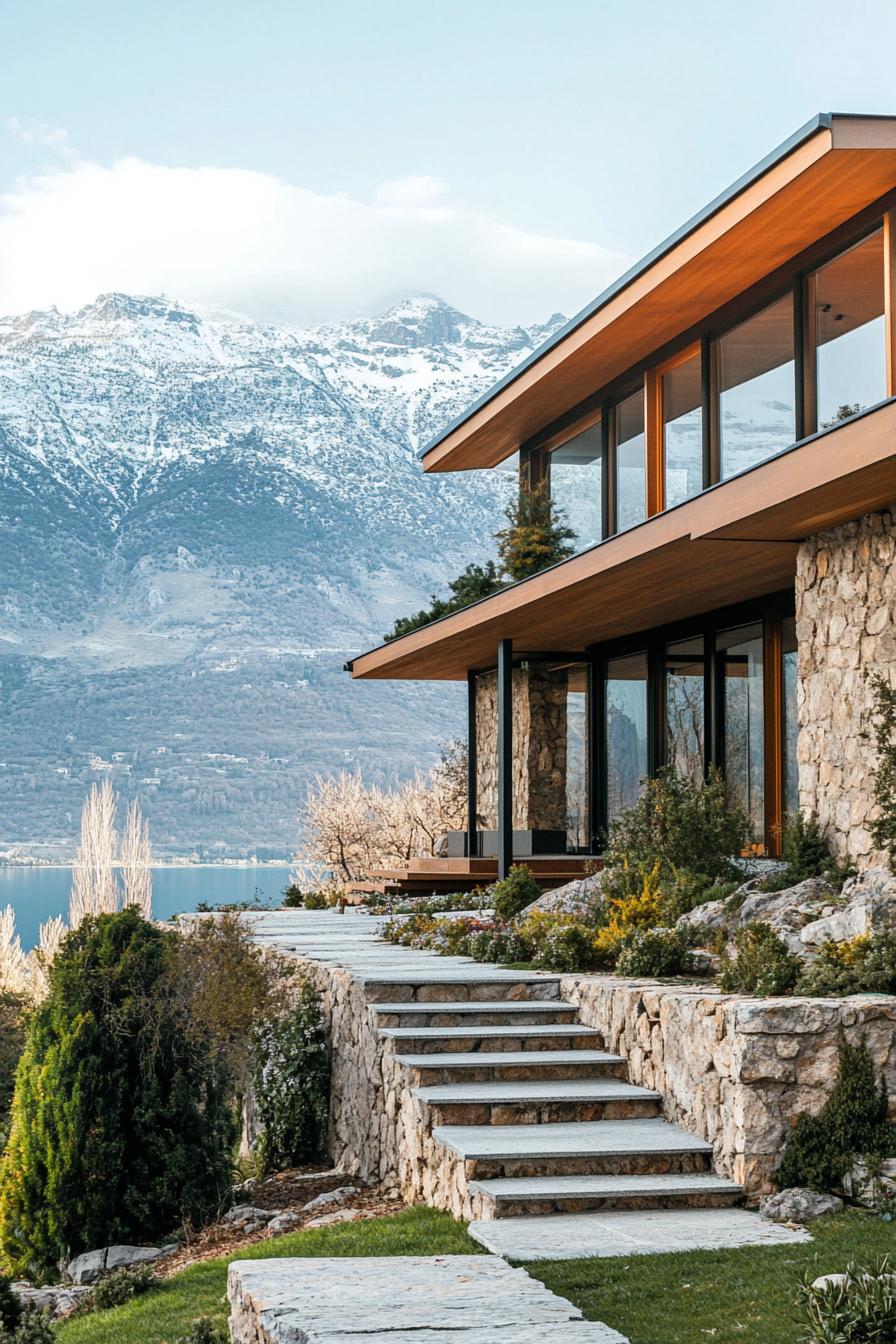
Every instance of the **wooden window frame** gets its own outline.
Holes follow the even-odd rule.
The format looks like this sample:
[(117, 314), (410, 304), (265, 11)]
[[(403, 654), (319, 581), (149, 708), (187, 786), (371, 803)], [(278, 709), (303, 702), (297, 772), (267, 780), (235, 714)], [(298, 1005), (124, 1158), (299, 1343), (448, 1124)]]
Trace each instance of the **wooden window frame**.
[[(698, 340), (685, 347), (664, 361), (648, 369), (645, 378), (645, 400), (647, 499), (647, 517), (663, 512), (666, 507), (666, 465), (665, 414), (663, 382), (666, 375), (691, 360), (702, 356), (702, 342)], [(701, 415), (703, 411), (703, 369), (701, 365)]]

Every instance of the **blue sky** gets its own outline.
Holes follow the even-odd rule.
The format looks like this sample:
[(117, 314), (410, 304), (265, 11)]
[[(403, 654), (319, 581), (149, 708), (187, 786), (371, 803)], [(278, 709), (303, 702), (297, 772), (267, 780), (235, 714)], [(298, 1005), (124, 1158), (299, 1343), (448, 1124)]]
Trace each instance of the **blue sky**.
[(533, 321), (555, 309), (573, 310), (818, 110), (896, 111), (896, 4), (873, 2), (638, 3), (508, 0), (474, 3), (332, 0), (331, 4), (189, 0), (126, 4), (81, 0), (6, 0), (0, 8), (0, 42), (5, 55), (0, 112), (0, 311), (85, 302), (97, 289), (131, 288), (239, 308), (260, 317), (319, 320), (369, 308), (389, 294), (426, 287), (486, 318)]

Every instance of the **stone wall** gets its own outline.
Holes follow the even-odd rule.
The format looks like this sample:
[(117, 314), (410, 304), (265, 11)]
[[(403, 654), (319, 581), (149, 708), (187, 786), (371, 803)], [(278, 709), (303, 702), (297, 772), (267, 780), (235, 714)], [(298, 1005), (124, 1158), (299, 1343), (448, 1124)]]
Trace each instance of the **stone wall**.
[[(565, 830), (567, 823), (566, 783), (567, 763), (567, 671), (533, 663), (526, 668), (514, 668), (512, 696), (513, 796), (513, 827), (518, 830), (531, 829)], [(495, 829), (497, 825), (497, 774), (498, 756), (497, 675), (489, 672), (478, 677), (476, 706), (477, 813), (480, 829)]]
[[(896, 1099), (896, 997), (857, 996), (844, 999), (749, 999), (705, 989), (626, 981), (612, 976), (568, 976), (560, 982), (560, 998), (577, 1005), (582, 1022), (602, 1032), (606, 1047), (627, 1059), (630, 1081), (660, 1092), (666, 1117), (713, 1144), (717, 1172), (743, 1184), (752, 1199), (767, 1191), (794, 1121), (802, 1112), (818, 1113), (829, 1095), (836, 1074), (838, 1030), (854, 1043), (864, 1040)], [(333, 1050), (330, 1132), (330, 1154), (345, 1173), (378, 1183), (410, 1203), (423, 1201), (467, 1219), (481, 1216), (478, 1198), (470, 1192), (463, 1162), (431, 1138), (425, 1108), (410, 1093), (417, 1080), (396, 1062), (393, 1042), (382, 1040), (364, 988), (346, 972), (309, 961), (305, 964), (321, 993)], [(438, 986), (439, 997), (465, 996), (465, 987)], [(406, 997), (426, 997), (428, 988), (402, 987)], [(396, 986), (383, 990), (394, 1000)]]
[(817, 1113), (829, 1095), (837, 1070), (837, 1044), (840, 1027), (852, 1044), (864, 1038), (878, 1069), (884, 1072), (892, 1097), (896, 1098), (896, 998), (863, 996), (840, 999), (751, 999), (705, 990), (637, 983), (608, 976), (562, 979), (561, 998), (578, 1004), (582, 1021), (604, 1033), (606, 1046), (628, 1061), (630, 1082), (655, 1089), (662, 1095), (665, 1116), (713, 1144), (717, 1172), (740, 1182), (754, 1198), (772, 1187), (770, 1178), (795, 1120), (802, 1112)]
[(799, 551), (796, 578), (796, 625), (798, 644), (799, 780), (801, 809), (817, 813), (836, 855), (862, 868), (884, 861), (880, 852), (875, 850), (867, 822), (873, 817), (873, 745), (867, 734), (871, 695), (867, 674), (873, 670), (896, 682), (896, 517), (892, 510), (874, 514), (805, 540)]

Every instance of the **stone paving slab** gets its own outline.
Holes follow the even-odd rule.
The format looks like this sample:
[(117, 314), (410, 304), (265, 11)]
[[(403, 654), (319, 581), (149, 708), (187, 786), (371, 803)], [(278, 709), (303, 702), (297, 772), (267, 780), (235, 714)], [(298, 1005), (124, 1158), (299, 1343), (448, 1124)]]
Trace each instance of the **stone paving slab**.
[[(392, 1039), (422, 1039), (433, 1040), (456, 1037), (467, 1039), (485, 1039), (493, 1037), (526, 1039), (536, 1037), (602, 1037), (597, 1029), (577, 1024), (535, 1024), (519, 1026), (508, 1025), (485, 1026), (477, 1025), (445, 1027), (385, 1027), (379, 1029), (379, 1035)], [(370, 1005), (380, 1009), (383, 1005)], [(404, 1010), (408, 1005), (398, 1005)]]
[(476, 1015), (486, 1013), (492, 1014), (499, 1013), (505, 1014), (574, 1013), (575, 1007), (558, 999), (527, 1000), (491, 999), (486, 1000), (432, 1001), (416, 1001), (392, 1003), (373, 1003), (369, 1006), (379, 1014), (415, 1014), (419, 1015), (444, 1013)]
[(619, 1080), (599, 1078), (595, 1079), (518, 1082), (495, 1082), (425, 1085), (413, 1089), (414, 1095), (429, 1104), (496, 1104), (512, 1102), (539, 1102), (564, 1101), (598, 1102), (655, 1100), (660, 1096), (657, 1092)]
[(804, 1229), (794, 1230), (766, 1220), (755, 1213), (741, 1209), (629, 1210), (536, 1217), (519, 1217), (469, 1224), (469, 1235), (492, 1252), (517, 1262), (588, 1258), (604, 1258), (698, 1250), (718, 1250), (754, 1246), (785, 1246), (811, 1242), (812, 1238)]
[(522, 1271), (488, 1254), (467, 1256), (273, 1259), (232, 1262), (228, 1274), (228, 1296), (231, 1306), (231, 1337), (234, 1344), (386, 1344), (556, 1344), (629, 1344), (623, 1335), (598, 1322), (584, 1322), (580, 1310)]
[(635, 1153), (654, 1154), (712, 1152), (711, 1144), (661, 1119), (643, 1119), (522, 1125), (440, 1126), (432, 1130), (435, 1139), (464, 1157), (519, 1158), (565, 1156), (572, 1157), (627, 1155)]
[[(396, 1054), (396, 1061), (406, 1067), (423, 1070), (455, 1068), (477, 1068), (492, 1067), (529, 1068), (565, 1066), (572, 1064), (595, 1065), (617, 1065), (623, 1063), (622, 1057), (602, 1050), (566, 1050), (488, 1052), (484, 1051), (460, 1052), (440, 1052), (436, 1054)], [(458, 1029), (449, 1029), (456, 1035)]]
[(471, 1189), (483, 1192), (495, 1199), (525, 1200), (628, 1196), (647, 1197), (663, 1197), (720, 1193), (730, 1194), (742, 1190), (735, 1183), (711, 1173), (652, 1174), (588, 1175), (494, 1178), (470, 1181)]

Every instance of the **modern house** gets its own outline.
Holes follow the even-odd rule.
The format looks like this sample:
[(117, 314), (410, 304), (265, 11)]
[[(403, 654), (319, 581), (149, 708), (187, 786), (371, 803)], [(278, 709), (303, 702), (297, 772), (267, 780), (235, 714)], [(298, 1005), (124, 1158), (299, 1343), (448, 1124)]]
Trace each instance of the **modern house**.
[(466, 834), (449, 838), (447, 857), (422, 862), (408, 880), (476, 880), (525, 856), (549, 883), (580, 869), (618, 812), (632, 802), (644, 777), (667, 765), (696, 776), (715, 762), (753, 819), (758, 846), (776, 853), (784, 814), (801, 807), (818, 813), (836, 852), (863, 867), (875, 858), (868, 828), (873, 770), (867, 733), (868, 670), (896, 673), (896, 117), (819, 115), (616, 282), (423, 450), (426, 472), (481, 470), (517, 463), (522, 481), (547, 483), (578, 537), (575, 556), (353, 660), (353, 678), (464, 679), (469, 687), (469, 814)]

